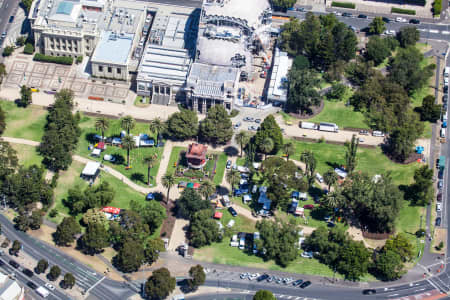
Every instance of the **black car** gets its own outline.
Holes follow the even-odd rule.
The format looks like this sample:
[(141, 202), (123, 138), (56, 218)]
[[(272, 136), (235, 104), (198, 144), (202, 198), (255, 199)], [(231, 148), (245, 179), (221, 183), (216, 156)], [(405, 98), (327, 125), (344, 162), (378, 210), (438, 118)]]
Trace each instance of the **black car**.
[(305, 8), (301, 7), (300, 8), (296, 8), (296, 11), (303, 12), (305, 11)]
[(3, 266), (5, 263), (4, 262), (0, 260), (0, 266)]
[(260, 282), (269, 278), (269, 275), (268, 274), (264, 274), (260, 276), (257, 278), (257, 281)]
[(438, 202), (442, 202), (442, 193), (439, 193), (437, 196), (437, 200)]
[(297, 286), (303, 283), (303, 281), (304, 280), (301, 279), (297, 280), (293, 282), (293, 286)]
[(24, 268), (22, 271), (23, 273), (29, 277), (32, 277), (34, 275), (33, 271), (29, 270), (31, 269)]
[(341, 16), (346, 17), (352, 17), (352, 14), (350, 13), (345, 12), (341, 14), (343, 15)]
[(10, 16), (9, 21), (9, 23), (12, 23), (14, 20), (14, 16)]
[(27, 283), (27, 284), (30, 288), (34, 290), (35, 289), (37, 289), (37, 285), (30, 281), (28, 282)]
[(448, 101), (448, 94), (444, 94), (444, 95), (442, 99), (443, 103), (447, 103)]
[(236, 217), (238, 215), (236, 211), (233, 207), (229, 207), (228, 210), (233, 217)]
[(310, 284), (311, 286), (311, 282), (310, 281), (307, 281), (303, 282), (300, 286), (300, 288), (304, 289), (305, 288), (309, 286)]
[(359, 17), (358, 18), (366, 19), (369, 17), (367, 15), (361, 14), (357, 16)]
[(444, 93), (448, 93), (448, 85), (444, 85), (443, 91)]
[(376, 290), (374, 289), (366, 289), (361, 292), (365, 295), (371, 295), (376, 294)]
[(420, 20), (416, 19), (410, 19), (409, 23), (414, 24), (420, 24)]
[(392, 21), (390, 19), (386, 17), (382, 17), (382, 19), (385, 23), (389, 23)]
[(439, 218), (436, 218), (435, 225), (436, 226), (440, 226), (441, 224), (441, 217), (437, 217)]
[(14, 260), (10, 260), (9, 263), (10, 265), (17, 269), (20, 265), (15, 261)]

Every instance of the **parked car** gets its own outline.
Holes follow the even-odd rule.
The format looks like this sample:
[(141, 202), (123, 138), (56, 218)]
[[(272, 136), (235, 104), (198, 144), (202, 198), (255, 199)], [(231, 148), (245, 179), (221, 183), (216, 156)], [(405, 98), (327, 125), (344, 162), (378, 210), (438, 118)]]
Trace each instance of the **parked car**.
[(352, 14), (347, 12), (345, 12), (341, 14), (343, 15), (341, 16), (346, 17), (352, 17)]
[(449, 84), (449, 79), (450, 78), (446, 77), (444, 79), (444, 84), (447, 85)]
[(304, 280), (301, 279), (297, 280), (293, 282), (293, 286), (297, 286), (303, 283), (303, 281)]
[(9, 263), (10, 265), (17, 269), (17, 267), (18, 269), (20, 265), (15, 261), (14, 260), (10, 260)]
[(300, 285), (300, 288), (304, 289), (305, 288), (311, 285), (311, 281), (306, 281)]
[(269, 278), (269, 275), (268, 274), (264, 274), (260, 276), (257, 278), (257, 281), (260, 282)]
[(435, 222), (435, 226), (440, 226), (441, 224), (441, 217), (437, 217), (439, 218), (436, 218)]
[(382, 19), (385, 23), (389, 23), (392, 21), (390, 19), (386, 17), (382, 17)]
[(437, 200), (438, 202), (442, 202), (442, 193), (439, 193), (437, 196)]
[(444, 94), (444, 95), (442, 99), (443, 103), (447, 103), (448, 101), (448, 94)]
[(437, 212), (441, 212), (442, 210), (442, 208), (441, 203), (437, 203), (436, 206), (436, 210)]
[(342, 13), (341, 13), (337, 11), (332, 12), (337, 16), (342, 16)]
[(246, 121), (251, 122), (255, 119), (252, 117), (245, 117), (243, 120)]
[(443, 187), (443, 180), (439, 180), (438, 183), (438, 187), (440, 191)]
[(394, 30), (387, 30), (383, 33), (386, 35), (395, 36), (396, 35), (396, 31)]
[(420, 20), (416, 19), (410, 19), (409, 23), (414, 24), (420, 24)]
[(314, 205), (312, 204), (307, 204), (302, 207), (305, 209), (313, 209), (314, 207)]
[(312, 252), (308, 252), (306, 251), (301, 253), (301, 257), (306, 258), (313, 258), (313, 254)]
[(270, 283), (270, 282), (274, 281), (275, 277), (276, 276), (269, 276), (266, 281)]
[(296, 7), (296, 11), (300, 12), (304, 12), (305, 10), (306, 9), (302, 7), (298, 7), (297, 9)]
[(367, 19), (368, 17), (368, 16), (363, 14), (359, 14), (358, 17), (358, 18)]
[(230, 169), (232, 165), (232, 161), (230, 160), (228, 160), (226, 165), (226, 169)]
[(241, 122), (239, 122), (234, 125), (234, 129), (238, 129), (241, 125)]
[(33, 271), (29, 270), (31, 269), (24, 268), (22, 271), (23, 273), (29, 277), (32, 277), (34, 275)]
[(366, 130), (362, 130), (358, 133), (361, 135), (369, 135), (369, 132)]
[(251, 274), (248, 278), (249, 280), (253, 280), (260, 276), (260, 274), (258, 273), (253, 273), (255, 274)]
[(408, 20), (404, 18), (400, 17), (397, 17), (396, 20), (396, 22), (404, 23), (408, 22)]
[(255, 119), (255, 123), (257, 123), (257, 124), (261, 123), (261, 119), (257, 118), (259, 119)]
[(10, 16), (9, 21), (9, 23), (13, 23), (15, 17), (14, 16)]
[(233, 217), (236, 217), (238, 215), (236, 211), (233, 207), (229, 207), (228, 210)]
[(32, 282), (30, 280), (28, 283), (27, 281), (27, 286), (34, 290), (37, 289), (38, 286)]
[(240, 276), (241, 279), (244, 279), (248, 277), (249, 275), (249, 273), (241, 273)]
[(374, 289), (366, 289), (361, 292), (365, 295), (371, 295), (376, 294), (376, 290)]

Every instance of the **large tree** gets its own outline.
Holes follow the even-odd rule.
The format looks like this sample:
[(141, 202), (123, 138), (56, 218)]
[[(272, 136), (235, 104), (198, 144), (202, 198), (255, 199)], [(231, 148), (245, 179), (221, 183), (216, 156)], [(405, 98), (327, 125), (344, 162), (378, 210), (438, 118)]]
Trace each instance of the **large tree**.
[(385, 23), (382, 18), (383, 17), (377, 16), (379, 17), (375, 17), (369, 25), (369, 33), (374, 34), (379, 34), (383, 33), (386, 29)]
[(264, 152), (261, 146), (263, 145), (266, 138), (270, 138), (273, 142), (273, 149), (268, 152), (274, 154), (278, 152), (281, 148), (283, 144), (283, 139), (281, 130), (275, 119), (273, 115), (268, 115), (261, 124), (255, 136), (254, 137), (252, 142), (257, 146), (259, 151)]
[(66, 288), (72, 289), (75, 284), (76, 280), (72, 273), (66, 273), (64, 276), (63, 282), (63, 286)]
[(210, 245), (211, 243), (220, 241), (219, 227), (217, 223), (211, 218), (212, 214), (211, 209), (205, 209), (196, 212), (192, 217), (190, 221), (189, 228), (190, 240), (193, 246), (198, 248), (206, 245)]
[(413, 46), (419, 41), (420, 37), (420, 33), (417, 28), (416, 26), (405, 26), (407, 27), (402, 27), (397, 34), (397, 38), (399, 42), (401, 47), (405, 48), (409, 46)]
[(254, 296), (253, 295), (253, 300), (276, 300), (276, 298), (272, 293), (271, 291), (265, 290), (258, 290)]
[(60, 246), (67, 246), (74, 241), (75, 237), (75, 235), (81, 233), (81, 228), (79, 224), (75, 219), (74, 217), (65, 217), (62, 221), (57, 227), (54, 237), (55, 243)]
[(156, 136), (156, 144), (158, 144), (160, 134), (166, 130), (166, 124), (158, 117), (157, 117), (150, 122), (149, 128)]
[(250, 139), (248, 132), (241, 130), (240, 132), (235, 135), (235, 141), (239, 144), (240, 148), (240, 155), (242, 158), (243, 152), (243, 148), (249, 143)]
[[(2, 135), (6, 128), (6, 116), (4, 111), (0, 106), (0, 135)], [(1, 85), (1, 80), (0, 83)], [(1, 62), (0, 65), (1, 66)], [(1, 68), (0, 69), (1, 71)]]
[(269, 137), (265, 137), (262, 142), (259, 146), (261, 152), (264, 153), (264, 159), (268, 156), (266, 155), (272, 152), (274, 147), (274, 143), (272, 139)]
[(135, 127), (136, 123), (134, 118), (133, 117), (128, 115), (128, 116), (123, 117), (120, 121), (121, 121), (121, 126), (125, 131), (126, 129), (127, 135), (129, 135), (131, 130)]
[(176, 202), (178, 212), (180, 216), (186, 219), (191, 219), (196, 212), (201, 210), (210, 208), (210, 204), (209, 201), (202, 199), (199, 193), (197, 193), (194, 189), (190, 188), (186, 188), (182, 193), (180, 198)]
[(170, 190), (176, 183), (174, 175), (169, 173), (166, 173), (162, 179), (162, 184), (167, 190), (166, 203), (168, 203), (170, 199)]
[(130, 209), (137, 213), (141, 216), (143, 222), (148, 225), (150, 232), (153, 233), (160, 227), (163, 221), (166, 217), (166, 211), (164, 207), (157, 201), (153, 200), (143, 203), (139, 201), (133, 200), (130, 203)]
[(84, 253), (92, 255), (102, 252), (103, 249), (109, 245), (108, 238), (108, 234), (106, 229), (103, 224), (99, 223), (88, 224), (85, 234), (81, 238), (80, 245)]
[(420, 117), (421, 121), (428, 121), (434, 123), (440, 118), (440, 117), (442, 106), (438, 104), (435, 104), (435, 97), (432, 95), (428, 95), (422, 99), (422, 105), (419, 110), (420, 112)]
[(47, 277), (52, 281), (54, 281), (59, 277), (61, 273), (61, 269), (56, 265), (55, 265), (51, 267)]
[(289, 158), (293, 155), (295, 154), (296, 149), (295, 144), (291, 142), (286, 142), (288, 143), (283, 144), (282, 149), (283, 149), (283, 153), (286, 157), (286, 160), (289, 161)]
[(137, 271), (144, 261), (145, 257), (144, 256), (144, 249), (142, 243), (132, 238), (126, 238), (123, 242), (121, 248), (117, 254), (113, 259), (114, 265), (121, 271), (125, 273), (133, 272)]
[(6, 142), (0, 140), (0, 182), (4, 182), (5, 178), (9, 175), (13, 174), (16, 170), (19, 164), (18, 163), (17, 152), (12, 148), (10, 144)]
[(198, 132), (198, 119), (197, 114), (193, 111), (184, 109), (179, 112), (172, 114), (167, 121), (167, 127), (169, 134), (173, 137), (177, 139), (188, 139), (197, 136)]
[(378, 65), (382, 63), (386, 58), (390, 56), (392, 52), (387, 41), (387, 38), (383, 38), (379, 36), (375, 36), (371, 37), (366, 45), (366, 51), (365, 55), (368, 61), (374, 61), (374, 65)]
[(126, 149), (127, 153), (127, 167), (130, 167), (130, 151), (136, 148), (136, 144), (132, 136), (131, 135), (127, 135), (122, 138), (122, 148)]
[(353, 173), (356, 167), (357, 163), (357, 152), (359, 144), (359, 140), (356, 135), (357, 134), (353, 134), (351, 142), (345, 142), (346, 150), (345, 158), (346, 162), (346, 169), (349, 174)]
[(157, 162), (157, 153), (152, 154), (154, 155), (150, 155), (143, 158), (143, 162), (147, 167), (147, 183), (150, 187), (151, 186), (150, 175), (151, 170), (156, 162)]
[(44, 259), (40, 259), (38, 262), (36, 267), (35, 270), (37, 274), (44, 273), (47, 269), (49, 265), (48, 266), (48, 261)]
[(214, 194), (216, 191), (216, 185), (210, 180), (207, 180), (203, 181), (200, 187), (199, 192), (204, 198), (206, 200), (208, 200), (210, 196)]
[(200, 136), (206, 141), (216, 144), (224, 144), (230, 140), (233, 134), (232, 123), (228, 114), (228, 113), (224, 107), (220, 105), (212, 106), (208, 111), (207, 116), (200, 124)]
[(30, 88), (24, 85), (21, 86), (20, 93), (21, 97), (19, 98), (18, 102), (17, 102), (19, 106), (23, 107), (27, 107), (28, 105), (32, 103), (32, 93)]
[(158, 239), (151, 239), (146, 242), (144, 250), (144, 259), (146, 263), (151, 265), (153, 263), (159, 258), (159, 253), (165, 251), (165, 247), (164, 242), (162, 239), (156, 238)]
[(105, 138), (105, 131), (107, 131), (109, 127), (109, 119), (108, 119), (105, 117), (99, 117), (101, 118), (97, 118), (95, 122), (95, 128), (100, 131), (102, 140), (106, 139)]
[(311, 69), (297, 70), (293, 68), (289, 71), (288, 78), (289, 86), (287, 102), (287, 106), (288, 110), (297, 113), (308, 113), (308, 114), (312, 113), (312, 107), (319, 105), (321, 100), (320, 95), (318, 91), (320, 84), (320, 80), (316, 72)]
[(166, 299), (169, 294), (175, 289), (176, 284), (176, 280), (173, 276), (172, 278), (169, 270), (165, 268), (161, 268), (153, 271), (152, 276), (149, 277), (145, 284), (144, 288), (146, 299), (157, 300), (161, 300)]
[(206, 275), (204, 270), (202, 266), (198, 264), (196, 265), (191, 267), (189, 270), (190, 279), (188, 279), (188, 284), (190, 288), (191, 291), (196, 290), (199, 286), (204, 284), (206, 279)]
[(285, 10), (289, 8), (293, 7), (296, 2), (296, 0), (272, 0), (272, 3), (275, 9)]
[(418, 205), (423, 206), (427, 205), (432, 202), (434, 192), (433, 185), (433, 170), (426, 165), (425, 165), (415, 170), (414, 175), (414, 182), (409, 188), (407, 195), (408, 197), (414, 205)]
[(328, 189), (329, 192), (332, 186), (339, 180), (338, 176), (334, 170), (335, 169), (329, 169), (324, 173), (323, 178), (326, 185), (327, 183)]

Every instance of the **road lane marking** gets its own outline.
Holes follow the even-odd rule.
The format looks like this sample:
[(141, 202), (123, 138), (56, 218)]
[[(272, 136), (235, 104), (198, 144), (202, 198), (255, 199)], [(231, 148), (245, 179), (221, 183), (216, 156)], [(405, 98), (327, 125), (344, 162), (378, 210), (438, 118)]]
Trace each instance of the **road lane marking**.
[(448, 31), (442, 31), (441, 33), (445, 35), (446, 35), (450, 34), (450, 32)]
[(439, 30), (431, 29), (428, 31), (431, 33), (439, 33)]

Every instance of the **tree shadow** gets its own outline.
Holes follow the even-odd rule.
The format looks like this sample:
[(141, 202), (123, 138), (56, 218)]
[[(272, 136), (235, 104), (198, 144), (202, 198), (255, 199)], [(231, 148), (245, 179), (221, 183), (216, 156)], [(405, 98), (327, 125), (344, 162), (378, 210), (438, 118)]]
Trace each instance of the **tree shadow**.
[(131, 177), (130, 177), (132, 181), (137, 181), (141, 182), (145, 184), (146, 182), (144, 174), (140, 173), (135, 173), (131, 174)]
[(321, 207), (317, 207), (312, 210), (310, 215), (311, 217), (312, 218), (319, 221), (324, 221), (324, 218), (330, 215), (331, 214), (329, 210), (325, 208)]
[(224, 151), (227, 156), (232, 156), (230, 157), (237, 156), (239, 154), (239, 150), (236, 147), (232, 146), (228, 146), (226, 147), (225, 147)]
[(332, 168), (334, 169), (336, 168), (340, 168), (341, 166), (341, 165), (335, 162), (331, 162), (327, 161), (326, 164)]
[(90, 143), (94, 143), (98, 140), (95, 137), (96, 134), (94, 133), (86, 133), (85, 136), (85, 140), (89, 142)]
[(113, 154), (112, 156), (114, 160), (113, 164), (118, 165), (124, 165), (125, 163), (125, 157), (123, 155), (119, 154), (115, 153), (117, 154)]

